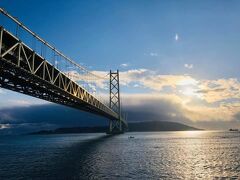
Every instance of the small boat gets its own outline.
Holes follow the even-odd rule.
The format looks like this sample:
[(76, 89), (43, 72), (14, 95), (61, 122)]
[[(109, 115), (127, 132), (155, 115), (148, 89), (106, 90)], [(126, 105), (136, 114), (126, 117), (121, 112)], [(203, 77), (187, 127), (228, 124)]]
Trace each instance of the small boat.
[(229, 131), (233, 131), (236, 132), (240, 130), (236, 129), (229, 129)]
[(133, 136), (129, 136), (128, 139), (133, 139), (135, 137)]

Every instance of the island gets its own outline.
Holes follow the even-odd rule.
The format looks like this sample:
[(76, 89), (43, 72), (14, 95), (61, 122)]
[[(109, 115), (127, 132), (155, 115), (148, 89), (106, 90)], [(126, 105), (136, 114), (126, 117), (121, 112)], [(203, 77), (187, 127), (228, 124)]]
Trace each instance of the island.
[[(146, 121), (144, 122), (132, 122), (128, 124), (128, 132), (148, 132), (167, 131), (184, 131), (203, 130), (183, 124), (175, 122), (163, 121)], [(108, 127), (106, 126), (98, 126), (94, 127), (74, 127), (58, 128), (54, 130), (44, 130), (30, 133), (31, 135), (40, 134), (61, 134), (80, 133), (104, 133), (107, 131)]]

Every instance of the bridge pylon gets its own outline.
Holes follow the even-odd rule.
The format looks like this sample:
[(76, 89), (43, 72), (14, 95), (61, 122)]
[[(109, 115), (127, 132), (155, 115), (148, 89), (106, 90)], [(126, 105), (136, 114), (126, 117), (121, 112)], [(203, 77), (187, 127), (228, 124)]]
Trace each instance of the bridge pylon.
[(121, 116), (121, 110), (120, 93), (119, 76), (119, 72), (118, 70), (115, 72), (110, 71), (110, 103), (109, 105), (112, 110), (118, 114), (118, 119), (110, 119), (109, 124), (109, 129), (107, 133), (110, 134), (119, 134), (124, 132), (124, 127), (123, 120)]

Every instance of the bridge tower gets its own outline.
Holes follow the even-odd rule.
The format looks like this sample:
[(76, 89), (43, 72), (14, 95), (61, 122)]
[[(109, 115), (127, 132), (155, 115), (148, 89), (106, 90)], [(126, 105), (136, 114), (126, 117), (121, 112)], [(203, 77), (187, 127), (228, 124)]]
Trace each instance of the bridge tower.
[(110, 107), (112, 110), (118, 114), (118, 119), (111, 119), (109, 122), (109, 134), (116, 134), (123, 133), (123, 126), (121, 114), (121, 108), (120, 95), (119, 78), (119, 72), (117, 69), (117, 72), (114, 72), (110, 71)]

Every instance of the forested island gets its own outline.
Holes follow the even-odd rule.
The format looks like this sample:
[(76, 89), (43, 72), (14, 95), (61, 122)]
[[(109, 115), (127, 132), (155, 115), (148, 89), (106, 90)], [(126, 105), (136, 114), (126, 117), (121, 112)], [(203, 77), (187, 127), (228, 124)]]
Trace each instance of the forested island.
[[(128, 132), (148, 132), (167, 131), (181, 131), (198, 130), (202, 130), (200, 129), (183, 124), (175, 122), (161, 121), (147, 121), (145, 122), (133, 122), (128, 124)], [(53, 130), (44, 130), (36, 132), (30, 133), (31, 134), (58, 134), (77, 133), (103, 133), (107, 131), (108, 127), (106, 126), (98, 126), (94, 127), (76, 127), (60, 128)]]

